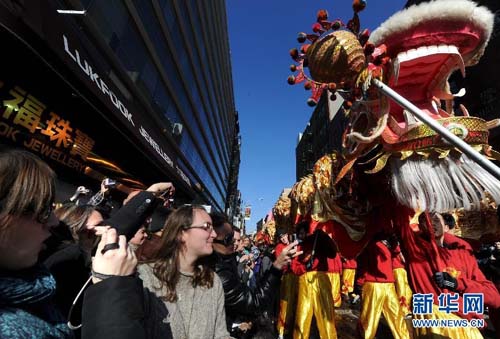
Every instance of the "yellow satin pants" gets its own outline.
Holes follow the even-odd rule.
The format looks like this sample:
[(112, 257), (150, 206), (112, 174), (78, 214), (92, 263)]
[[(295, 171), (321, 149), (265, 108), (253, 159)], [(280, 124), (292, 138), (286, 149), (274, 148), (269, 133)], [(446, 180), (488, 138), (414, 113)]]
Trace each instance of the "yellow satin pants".
[(313, 314), (315, 318), (321, 339), (337, 339), (337, 334), (335, 324), (335, 316), (333, 290), (332, 282), (336, 280), (332, 275), (336, 274), (339, 278), (339, 273), (318, 272), (314, 271), (305, 273), (298, 278), (298, 292), (296, 317), (293, 335), (293, 339), (308, 339), (310, 334), (310, 328)]
[(365, 339), (370, 339), (375, 337), (381, 315), (383, 314), (395, 339), (409, 339), (409, 333), (399, 302), (395, 289), (394, 283), (386, 283), (364, 282), (362, 290), (362, 305), (360, 317), (360, 324)]
[(323, 272), (325, 273), (329, 276), (332, 288), (332, 294), (334, 302), (334, 306), (338, 308), (339, 307), (340, 307), (342, 302), (340, 290), (341, 285), (340, 278), (340, 274), (338, 273), (333, 273), (327, 272), (329, 273)]
[(413, 294), (408, 282), (407, 277), (407, 271), (403, 268), (397, 268), (393, 270), (395, 282), (394, 283), (397, 295), (399, 299), (400, 305), (404, 316), (412, 312), (411, 308), (412, 296)]
[[(414, 339), (440, 339), (444, 338), (457, 339), (482, 339), (483, 337), (479, 329), (474, 327), (434, 327), (430, 328), (414, 328)], [(463, 319), (458, 316), (454, 314), (450, 313), (446, 313), (439, 310), (437, 305), (433, 304), (433, 313), (430, 315), (414, 315), (414, 319)]]
[(277, 324), (278, 335), (282, 336), (290, 331), (289, 330), (293, 323), (295, 312), (295, 308), (297, 296), (297, 285), (298, 277), (291, 273), (285, 273), (282, 277), (280, 288), (280, 296), (279, 315)]
[(354, 281), (355, 277), (356, 269), (343, 269), (342, 274), (342, 294), (348, 296), (350, 292), (351, 293), (353, 292), (354, 286)]

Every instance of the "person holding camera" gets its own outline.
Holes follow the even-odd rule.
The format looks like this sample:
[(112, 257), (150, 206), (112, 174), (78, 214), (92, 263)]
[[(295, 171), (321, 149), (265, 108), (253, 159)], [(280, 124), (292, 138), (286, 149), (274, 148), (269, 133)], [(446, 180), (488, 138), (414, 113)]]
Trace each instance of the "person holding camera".
[[(290, 265), (285, 265), (283, 268), (283, 273), (280, 286), (280, 290), (279, 311), (277, 325), (278, 334), (279, 338), (283, 338), (288, 333), (293, 321), (295, 313), (295, 307), (297, 292), (297, 277), (290, 269)], [(275, 256), (279, 256), (281, 254), (285, 247), (289, 245), (289, 236), (285, 229), (278, 228), (275, 235), (276, 239)]]
[(279, 291), (279, 285), (283, 267), (291, 262), (292, 258), (302, 253), (296, 250), (297, 241), (288, 245), (276, 259), (270, 269), (260, 281), (257, 281), (257, 286), (253, 289), (242, 282), (238, 274), (237, 264), (234, 251), (233, 240), (233, 229), (226, 216), (220, 213), (211, 213), (214, 229), (217, 235), (213, 243), (214, 252), (211, 258), (212, 264), (223, 285), (225, 300), (226, 322), (232, 336), (241, 338), (250, 335), (247, 324), (257, 317), (258, 313), (264, 309), (272, 300), (273, 296)]
[[(38, 157), (26, 151), (12, 149), (0, 151), (0, 338), (72, 338), (73, 334), (60, 311), (56, 308), (52, 300), (56, 287), (55, 279), (43, 265), (38, 264), (39, 254), (50, 234), (51, 229), (59, 223), (53, 212), (55, 196), (55, 175), (51, 168)], [(120, 338), (144, 338), (142, 299), (142, 283), (135, 277), (126, 277), (135, 272), (136, 258), (127, 248), (124, 236), (118, 243), (115, 230), (105, 230), (104, 234), (111, 233), (109, 237), (103, 235), (98, 254), (94, 261), (94, 272), (99, 272), (101, 278), (110, 277), (105, 281), (96, 278), (86, 294), (83, 307), (84, 323), (83, 338), (105, 339)], [(105, 252), (106, 247), (113, 249)], [(98, 294), (98, 298), (91, 297)]]

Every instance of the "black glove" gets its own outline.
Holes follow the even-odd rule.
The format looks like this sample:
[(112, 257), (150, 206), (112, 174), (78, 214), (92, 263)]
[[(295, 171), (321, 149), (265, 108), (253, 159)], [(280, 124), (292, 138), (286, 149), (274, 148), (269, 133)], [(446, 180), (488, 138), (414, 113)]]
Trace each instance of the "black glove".
[(436, 272), (434, 275), (434, 279), (437, 284), (440, 288), (444, 288), (449, 289), (453, 291), (456, 291), (458, 284), (457, 280), (448, 273), (446, 272)]

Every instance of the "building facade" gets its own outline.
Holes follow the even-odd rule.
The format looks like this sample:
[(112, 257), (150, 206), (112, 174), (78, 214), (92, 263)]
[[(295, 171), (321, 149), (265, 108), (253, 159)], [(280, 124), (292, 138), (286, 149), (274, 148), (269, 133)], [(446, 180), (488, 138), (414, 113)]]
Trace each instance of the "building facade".
[(336, 100), (332, 100), (329, 94), (325, 92), (316, 106), (306, 127), (303, 132), (299, 134), (298, 141), (296, 148), (296, 180), (298, 181), (303, 177), (311, 173), (315, 162), (324, 155), (332, 152), (335, 150), (340, 151), (342, 146), (342, 135), (347, 123), (344, 110), (342, 107), (343, 99), (337, 94)]
[(39, 155), (55, 169), (62, 184), (95, 185), (104, 177), (109, 177), (130, 188), (141, 188), (158, 181), (173, 181), (177, 189), (176, 198), (183, 202), (195, 201), (213, 206), (216, 210), (225, 211), (234, 203), (237, 187), (240, 141), (238, 121), (234, 100), (225, 6), (224, 0), (204, 1), (164, 0), (63, 0), (26, 1), (0, 0), (0, 37), (10, 51), (4, 55), (0, 73), (0, 144), (9, 147), (23, 147)]

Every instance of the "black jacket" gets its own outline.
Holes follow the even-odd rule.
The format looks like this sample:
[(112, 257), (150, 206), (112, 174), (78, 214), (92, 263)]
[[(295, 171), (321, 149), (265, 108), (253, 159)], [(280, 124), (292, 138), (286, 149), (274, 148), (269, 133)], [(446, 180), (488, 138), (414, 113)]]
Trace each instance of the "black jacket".
[(272, 266), (269, 270), (257, 284), (256, 288), (252, 289), (242, 282), (238, 274), (236, 258), (235, 255), (224, 255), (214, 252), (212, 256), (214, 268), (222, 282), (225, 296), (225, 300), (226, 320), (228, 325), (228, 329), (231, 330), (232, 323), (237, 319), (252, 319), (262, 310), (271, 303), (273, 302), (273, 296), (279, 293), (279, 289), (282, 271)]
[(82, 338), (85, 339), (141, 339), (146, 338), (144, 300), (144, 296), (142, 282), (139, 278), (133, 277), (112, 277), (89, 287), (86, 291), (84, 297), (82, 317)]
[[(44, 264), (55, 278), (57, 287), (54, 301), (61, 312), (66, 316), (74, 299), (78, 293), (90, 276), (91, 257), (78, 244), (72, 243), (62, 243), (54, 253), (44, 260)], [(73, 312), (74, 316), (72, 320), (72, 324), (79, 324), (81, 310), (78, 303), (76, 308)]]

